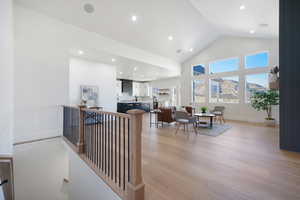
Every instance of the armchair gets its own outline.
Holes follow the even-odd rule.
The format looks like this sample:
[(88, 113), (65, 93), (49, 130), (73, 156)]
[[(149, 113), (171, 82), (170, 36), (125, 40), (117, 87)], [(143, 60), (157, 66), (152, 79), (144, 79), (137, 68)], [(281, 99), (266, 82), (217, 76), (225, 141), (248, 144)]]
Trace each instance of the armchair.
[(184, 127), (184, 132), (187, 129), (188, 132), (188, 128), (189, 124), (193, 124), (193, 126), (196, 136), (197, 134), (196, 124), (197, 122), (197, 117), (195, 116), (190, 116), (188, 112), (182, 111), (176, 111), (175, 114), (175, 118), (177, 126), (175, 134), (177, 134), (178, 131), (181, 125), (185, 126)]
[(175, 109), (173, 107), (167, 108), (162, 108), (162, 107), (158, 109), (162, 112), (158, 113), (158, 120), (160, 123), (161, 121), (163, 125), (164, 122), (169, 124), (175, 121), (174, 117), (174, 113)]
[(224, 114), (225, 107), (223, 106), (215, 106), (215, 108), (210, 112), (212, 113), (217, 117), (214, 119), (219, 120), (220, 123), (225, 123)]

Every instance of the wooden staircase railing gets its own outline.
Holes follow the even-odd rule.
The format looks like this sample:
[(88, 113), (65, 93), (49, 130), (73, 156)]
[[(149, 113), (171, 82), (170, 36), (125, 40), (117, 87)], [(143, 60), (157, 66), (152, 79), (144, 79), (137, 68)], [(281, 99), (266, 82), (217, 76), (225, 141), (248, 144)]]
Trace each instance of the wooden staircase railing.
[(138, 110), (129, 110), (128, 114), (107, 112), (91, 109), (87, 109), (84, 107), (76, 107), (64, 106), (64, 139), (96, 173), (99, 176), (123, 199), (128, 200), (144, 200), (144, 185), (142, 175), (142, 141), (142, 118), (144, 111)]

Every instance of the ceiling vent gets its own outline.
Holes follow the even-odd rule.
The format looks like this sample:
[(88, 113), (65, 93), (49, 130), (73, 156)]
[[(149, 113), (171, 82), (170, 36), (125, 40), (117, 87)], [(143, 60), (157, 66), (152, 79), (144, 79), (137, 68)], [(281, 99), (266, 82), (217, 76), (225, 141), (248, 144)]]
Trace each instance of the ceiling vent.
[(177, 54), (181, 54), (182, 53), (182, 49), (178, 49), (176, 52)]
[(94, 12), (95, 10), (94, 6), (92, 4), (86, 3), (86, 5), (85, 3), (83, 7), (85, 12), (90, 14)]

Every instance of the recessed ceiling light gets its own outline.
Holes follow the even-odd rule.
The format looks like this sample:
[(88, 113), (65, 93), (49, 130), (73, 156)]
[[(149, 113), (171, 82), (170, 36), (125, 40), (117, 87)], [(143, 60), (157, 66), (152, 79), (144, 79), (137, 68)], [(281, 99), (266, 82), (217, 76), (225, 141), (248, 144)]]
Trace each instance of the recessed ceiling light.
[(111, 61), (114, 62), (117, 60), (114, 58), (112, 58)]
[(82, 50), (78, 50), (78, 54), (81, 55), (85, 54), (84, 53)]
[(174, 39), (173, 36), (168, 36), (168, 40), (172, 41)]
[(246, 6), (245, 5), (241, 5), (240, 8), (240, 10), (245, 10), (246, 8)]
[(255, 32), (255, 30), (250, 30), (250, 32), (249, 30), (250, 34), (254, 34)]
[(119, 72), (120, 75), (124, 74), (122, 73), (124, 72)]
[(89, 13), (93, 13), (95, 10), (94, 6), (92, 4), (86, 3), (86, 5), (85, 3), (83, 7), (85, 11), (85, 12), (91, 14)]
[(137, 67), (134, 67), (134, 71), (137, 71)]
[(192, 48), (190, 48), (189, 51), (192, 52), (195, 50)]
[(136, 15), (132, 15), (134, 16), (131, 16), (131, 20), (134, 22), (138, 21), (137, 20), (137, 16)]

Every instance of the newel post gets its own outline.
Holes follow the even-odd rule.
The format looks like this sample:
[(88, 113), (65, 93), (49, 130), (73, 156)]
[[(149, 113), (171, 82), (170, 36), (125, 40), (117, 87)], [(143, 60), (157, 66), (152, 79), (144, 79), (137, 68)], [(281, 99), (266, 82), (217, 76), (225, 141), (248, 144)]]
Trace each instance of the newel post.
[(142, 110), (138, 110), (134, 109), (136, 110), (129, 110), (127, 113), (132, 116), (131, 117), (130, 124), (131, 129), (130, 138), (130, 172), (131, 176), (127, 189), (128, 189), (127, 194), (127, 200), (144, 200), (144, 190), (145, 186), (143, 182), (142, 173), (142, 122), (143, 114), (146, 113)]
[(80, 110), (80, 115), (79, 134), (78, 145), (77, 143), (78, 148), (78, 152), (79, 154), (84, 153), (84, 125), (85, 113), (83, 109), (87, 107), (85, 106), (79, 106)]

